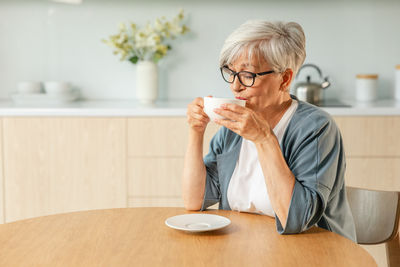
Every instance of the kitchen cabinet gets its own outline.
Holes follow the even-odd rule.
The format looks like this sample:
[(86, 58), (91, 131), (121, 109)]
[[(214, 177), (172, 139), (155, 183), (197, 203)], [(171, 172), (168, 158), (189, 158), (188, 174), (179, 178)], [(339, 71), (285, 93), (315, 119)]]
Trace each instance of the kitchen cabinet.
[[(187, 142), (187, 126), (186, 119), (181, 117), (155, 117), (151, 118), (128, 118), (128, 164), (129, 206), (133, 207), (142, 206), (182, 206), (181, 191), (181, 177), (183, 165), (183, 159)], [(400, 139), (396, 138), (396, 133), (400, 132), (400, 116), (384, 116), (380, 117), (372, 116), (335, 116), (334, 118), (341, 130), (347, 159), (346, 184), (350, 186), (382, 190), (400, 190)], [(219, 127), (212, 123), (207, 128), (204, 143), (204, 155), (208, 150), (209, 142)]]
[(398, 134), (400, 131), (400, 116), (364, 116), (366, 117), (358, 116), (353, 117), (351, 116), (344, 117), (335, 117), (335, 120), (342, 132), (347, 155), (353, 157), (400, 157), (400, 141)]
[[(127, 122), (128, 144), (128, 176), (129, 198), (128, 202), (130, 207), (151, 206), (183, 206), (181, 186), (181, 180), (185, 154), (188, 138), (188, 127), (185, 117), (154, 117), (150, 118), (129, 118)], [(204, 145), (203, 149), (204, 155), (208, 152), (208, 146), (212, 137), (220, 127), (214, 123), (210, 123), (207, 128), (204, 139)]]
[(112, 118), (59, 118), (55, 117), (37, 118), (19, 118), (3, 118), (4, 192), (4, 204), (5, 222), (58, 213), (92, 209), (127, 207), (126, 177), (126, 125), (124, 119)]
[[(151, 118), (128, 118), (128, 168), (129, 206), (153, 206), (165, 205), (169, 206), (182, 205), (181, 194), (181, 176), (183, 165), (183, 159), (187, 142), (187, 126), (186, 119), (181, 117), (155, 117)], [(400, 139), (397, 138), (396, 133), (400, 132), (400, 116), (394, 116), (335, 116), (334, 118), (341, 130), (347, 159), (346, 184), (350, 186), (382, 190), (400, 190)], [(211, 122), (207, 128), (204, 143), (204, 155), (208, 150), (209, 142), (219, 127)]]
[[(0, 150), (0, 223), (38, 216), (63, 212), (102, 208), (152, 206), (183, 206), (181, 195), (181, 178), (188, 135), (187, 119), (183, 116), (169, 117), (98, 117), (3, 117), (0, 129)], [(400, 116), (334, 116), (342, 133), (347, 159), (346, 183), (351, 186), (387, 190), (400, 190), (400, 142), (396, 135), (400, 130)], [(204, 155), (208, 152), (209, 142), (219, 127), (211, 122), (207, 128), (204, 140)]]
[(352, 186), (379, 190), (396, 191), (400, 191), (400, 140), (397, 135), (400, 131), (400, 116), (347, 116), (343, 117), (335, 117), (335, 120), (341, 130), (347, 159), (346, 184)]

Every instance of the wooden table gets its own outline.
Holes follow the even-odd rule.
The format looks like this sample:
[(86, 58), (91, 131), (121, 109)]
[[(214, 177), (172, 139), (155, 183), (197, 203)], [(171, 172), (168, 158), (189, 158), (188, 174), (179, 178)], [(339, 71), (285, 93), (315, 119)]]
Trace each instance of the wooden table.
[(188, 212), (181, 208), (132, 208), (130, 209), (118, 209), (87, 211), (48, 216), (0, 225), (0, 266), (69, 266), (191, 266), (325, 266), (364, 266), (376, 266), (375, 261), (362, 247), (339, 235), (319, 228), (313, 228), (304, 233), (295, 235), (279, 235), (276, 231), (274, 219), (266, 216), (228, 211), (211, 210), (206, 212), (225, 216), (233, 222), (227, 227), (216, 231), (199, 233), (189, 233), (171, 229), (163, 222), (169, 217), (176, 215), (196, 212)]

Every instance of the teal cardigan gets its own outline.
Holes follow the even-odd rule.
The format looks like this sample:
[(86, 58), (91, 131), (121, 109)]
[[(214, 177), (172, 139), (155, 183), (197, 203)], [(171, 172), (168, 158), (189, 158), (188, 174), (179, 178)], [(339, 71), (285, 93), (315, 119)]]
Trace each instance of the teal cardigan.
[[(344, 236), (356, 242), (355, 226), (346, 195), (344, 177), (346, 167), (344, 150), (340, 132), (331, 116), (319, 108), (302, 101), (298, 101), (298, 106), (284, 134), (281, 144), (281, 150), (286, 161), (295, 178), (295, 184), (292, 196), (285, 228), (284, 228), (276, 215), (276, 224), (278, 233), (283, 234), (299, 233), (306, 230), (315, 225)], [(239, 155), (242, 141), (242, 137), (223, 126), (211, 140), (209, 152), (204, 158), (207, 173), (204, 199), (201, 210), (205, 210), (209, 206), (219, 203), (219, 209), (230, 210), (227, 195), (227, 189)]]

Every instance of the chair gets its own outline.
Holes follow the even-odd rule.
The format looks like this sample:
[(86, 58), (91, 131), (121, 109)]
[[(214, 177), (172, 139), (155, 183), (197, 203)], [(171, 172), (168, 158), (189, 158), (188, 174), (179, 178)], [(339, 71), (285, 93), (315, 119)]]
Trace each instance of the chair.
[(380, 191), (361, 189), (360, 188), (346, 187), (347, 195), (349, 204), (352, 211), (355, 223), (357, 239), (358, 244), (368, 245), (385, 243), (388, 266), (400, 266), (400, 249), (399, 228), (400, 206), (400, 192)]

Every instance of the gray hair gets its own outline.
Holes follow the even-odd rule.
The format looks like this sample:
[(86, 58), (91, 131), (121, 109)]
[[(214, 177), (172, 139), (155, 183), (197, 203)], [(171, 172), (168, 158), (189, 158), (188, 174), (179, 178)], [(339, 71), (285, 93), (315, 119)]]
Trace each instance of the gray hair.
[(246, 22), (229, 35), (222, 48), (220, 55), (220, 67), (234, 62), (246, 49), (250, 60), (254, 54), (258, 59), (263, 58), (268, 62), (274, 71), (280, 73), (289, 68), (293, 70), (295, 76), (298, 70), (303, 63), (306, 55), (305, 46), (305, 36), (302, 28), (298, 23), (292, 22), (271, 22), (256, 20), (252, 20)]

